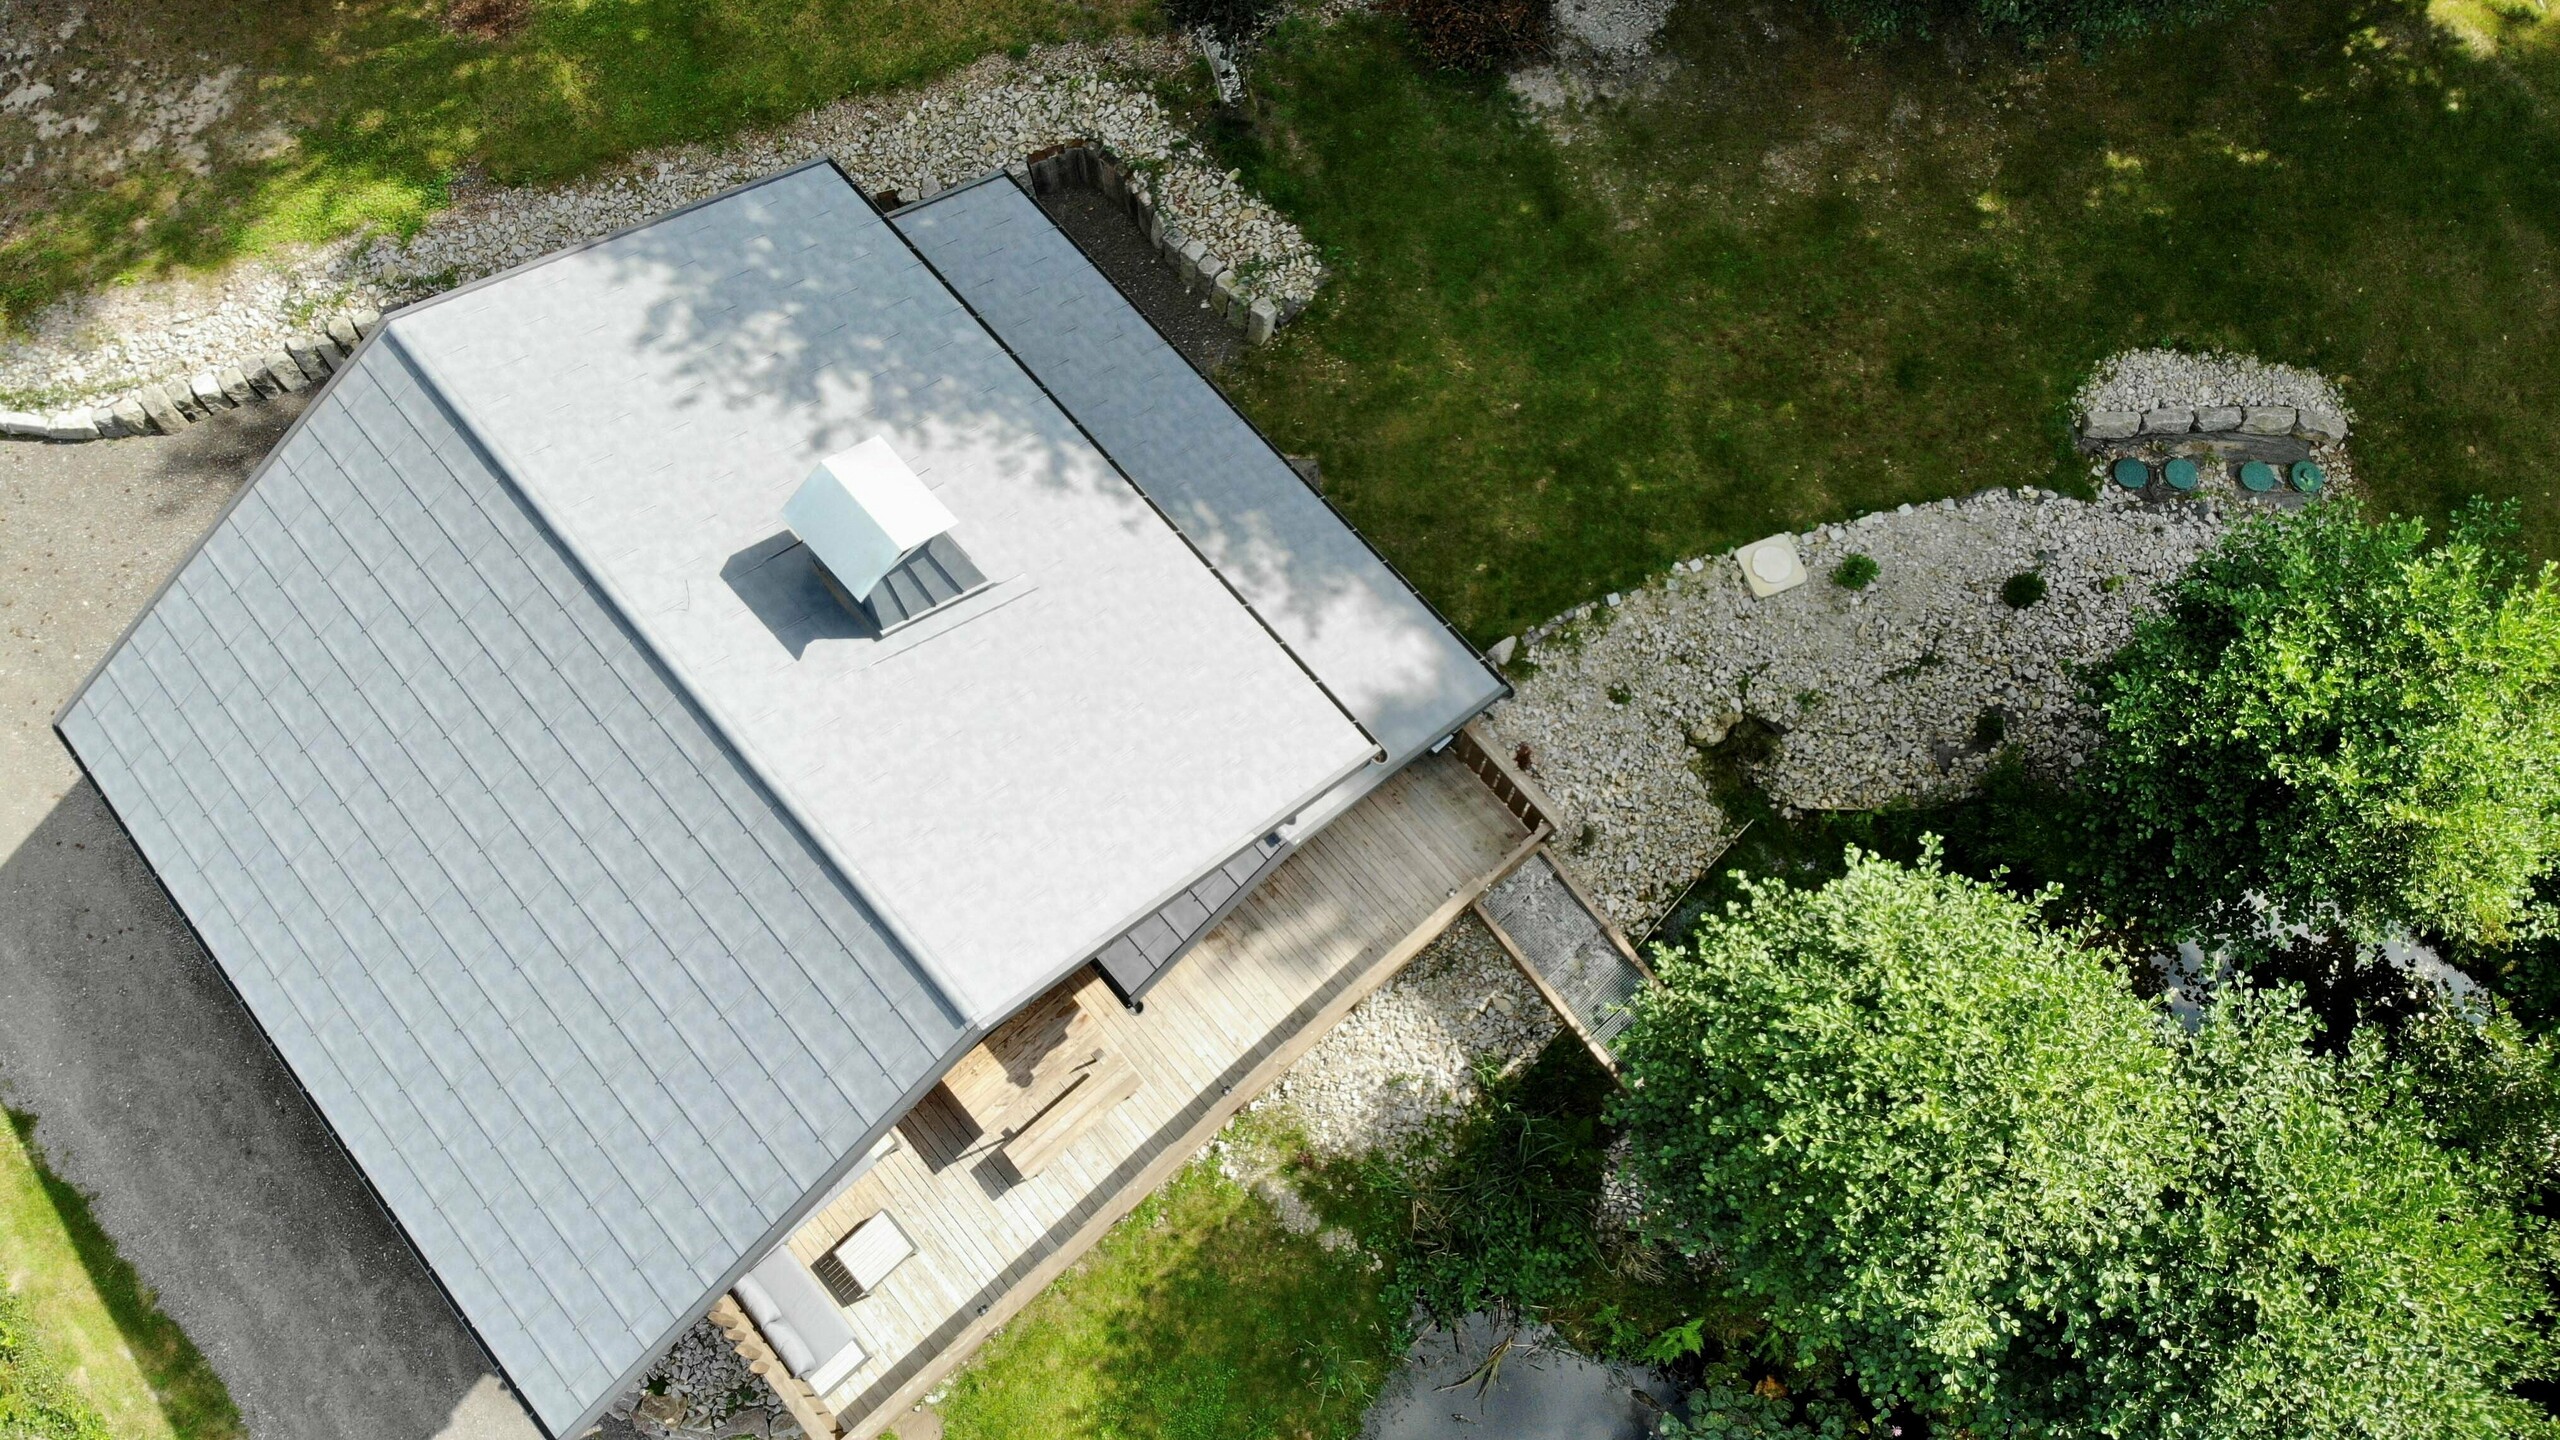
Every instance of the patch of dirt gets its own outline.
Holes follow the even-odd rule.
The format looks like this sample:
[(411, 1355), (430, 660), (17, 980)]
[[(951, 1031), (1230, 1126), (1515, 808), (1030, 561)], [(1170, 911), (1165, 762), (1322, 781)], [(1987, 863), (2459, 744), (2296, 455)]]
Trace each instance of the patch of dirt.
[(530, 0), (447, 0), (444, 22), (447, 29), (465, 37), (492, 43), (508, 39), (522, 29), (532, 13)]

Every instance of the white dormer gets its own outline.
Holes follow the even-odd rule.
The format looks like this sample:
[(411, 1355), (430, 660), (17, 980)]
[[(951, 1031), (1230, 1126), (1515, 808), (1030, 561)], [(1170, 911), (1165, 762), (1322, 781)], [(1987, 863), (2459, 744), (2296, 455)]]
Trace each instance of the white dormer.
[(782, 509), (785, 521), (850, 597), (868, 597), (883, 578), (910, 557), (957, 524), (957, 517), (937, 499), (884, 438), (876, 436), (822, 461)]

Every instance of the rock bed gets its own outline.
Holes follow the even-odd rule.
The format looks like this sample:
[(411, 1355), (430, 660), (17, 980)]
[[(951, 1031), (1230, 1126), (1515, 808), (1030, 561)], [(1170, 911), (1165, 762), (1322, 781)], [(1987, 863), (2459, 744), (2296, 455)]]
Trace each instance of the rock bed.
[(2141, 349), (2121, 353), (2100, 363), (2075, 397), (2074, 410), (2132, 412), (2213, 406), (2274, 407), (2309, 410), (2351, 419), (2351, 413), (2332, 383), (2315, 371), (2222, 352), (2198, 354), (2164, 349)]
[(1368, 997), (1288, 1071), (1253, 1107), (1284, 1106), (1302, 1124), (1310, 1147), (1327, 1156), (1402, 1149), (1461, 1111), (1476, 1098), (1479, 1065), (1512, 1066), (1536, 1055), (1558, 1031), (1558, 1020), (1481, 922), (1466, 913), (1388, 984)]
[(742, 1434), (772, 1440), (797, 1440), (803, 1433), (762, 1378), (754, 1374), (715, 1324), (706, 1318), (684, 1333), (649, 1371), (641, 1386), (617, 1399), (607, 1412), (648, 1440), (726, 1440)]
[(1207, 161), (1146, 86), (1189, 65), (1192, 53), (1180, 39), (1122, 39), (1108, 44), (1044, 47), (1024, 59), (993, 56), (917, 91), (832, 103), (774, 131), (748, 135), (720, 148), (692, 144), (646, 153), (584, 181), (557, 187), (461, 186), (454, 203), (407, 240), (341, 244), (246, 264), (217, 281), (155, 282), (65, 302), (35, 319), (32, 338), (0, 346), (0, 389), (31, 405), (96, 407), (146, 382), (239, 363), (282, 344), (313, 308), (389, 308), (645, 220), (796, 162), (831, 154), (866, 190), (917, 198), (1073, 139), (1096, 139), (1143, 174), (1166, 220), (1234, 268), (1236, 289), (1290, 314), (1312, 297), (1324, 273), (1313, 249), (1296, 227)]
[[(2156, 590), (2220, 537), (2225, 503), (2209, 499), (2154, 503), (2105, 492), (2093, 503), (2030, 490), (1992, 492), (1824, 527), (1796, 539), (1812, 578), (1794, 590), (1754, 600), (1730, 557), (1688, 561), (1644, 589), (1581, 608), (1524, 637), (1517, 693), (1485, 722), (1504, 747), (1529, 745), (1534, 773), (1560, 811), (1558, 845), (1605, 910), (1637, 935), (1657, 921), (1734, 836), (1699, 769), (1700, 746), (1715, 744), (1746, 713), (1783, 732), (1757, 779), (1776, 803), (1798, 809), (1857, 809), (1963, 790), (1991, 764), (1996, 747), (1977, 740), (1985, 709), (2000, 711), (2003, 740), (2047, 773), (2077, 762), (2094, 738), (2068, 667), (2101, 658), (2120, 645)], [(1865, 591), (1851, 592), (1827, 578), (1848, 553), (1868, 554), (1881, 570)], [(2009, 577), (2032, 569), (2047, 582), (2043, 599), (2012, 610), (2000, 594)]]

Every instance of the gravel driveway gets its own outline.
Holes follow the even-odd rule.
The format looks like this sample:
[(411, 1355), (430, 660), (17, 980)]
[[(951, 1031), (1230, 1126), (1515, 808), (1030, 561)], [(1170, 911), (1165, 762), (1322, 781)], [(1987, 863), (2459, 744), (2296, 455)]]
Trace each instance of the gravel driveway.
[(257, 1440), (527, 1440), (536, 1433), (337, 1148), (103, 804), (50, 731), (50, 718), (210, 522), (291, 416), (273, 405), (199, 425), (180, 437), (70, 446), (0, 442), (0, 826), (0, 1100), (38, 1116), (37, 1137), (58, 1172), (93, 1197), (97, 1219), (222, 1376)]

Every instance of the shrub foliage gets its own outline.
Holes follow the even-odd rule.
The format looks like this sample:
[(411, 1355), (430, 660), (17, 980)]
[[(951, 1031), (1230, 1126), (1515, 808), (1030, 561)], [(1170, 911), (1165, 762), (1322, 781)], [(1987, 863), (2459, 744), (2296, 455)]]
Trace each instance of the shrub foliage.
[(1911, 1408), (1980, 1437), (2497, 1436), (2537, 1423), (2509, 1387), (2541, 1366), (2536, 1293), (2519, 1284), (2530, 1250), (2502, 1195), (2468, 1180), (2399, 1068), (2370, 1045), (2322, 1056), (2290, 998), (2237, 989), (2189, 1036), (2075, 934), (2042, 927), (2030, 902), (1938, 870), (1933, 846), (1914, 869), (1852, 852), (1844, 876), (1816, 892), (1763, 882), (1658, 965), (1663, 980), (1622, 1040), (1631, 1162), (1672, 1239), (1722, 1256), (1735, 1283), (1761, 1300), (1800, 1368), (1837, 1363), (1875, 1406)]
[(1545, 56), (1552, 41), (1549, 0), (1393, 0), (1393, 10), (1402, 18), (1415, 45), (1429, 63), (1439, 68), (1471, 73), (1490, 73)]
[(2474, 511), (2433, 547), (2417, 520), (2366, 524), (2352, 504), (2336, 501), (2240, 527), (2192, 569), (2122, 651), (2093, 676), (2092, 698), (2103, 711), (2107, 742), (2083, 774), (2102, 904), (2119, 917), (2160, 933), (2237, 933), (2251, 896), (2265, 897), (2285, 916), (2319, 921), (2334, 910), (2362, 934), (2408, 925), (2473, 943), (2497, 943), (2544, 927), (2534, 885), (2560, 862), (2560, 586), (2550, 568), (2533, 574), (2504, 547), (2501, 518)]

